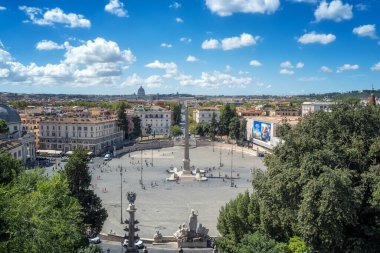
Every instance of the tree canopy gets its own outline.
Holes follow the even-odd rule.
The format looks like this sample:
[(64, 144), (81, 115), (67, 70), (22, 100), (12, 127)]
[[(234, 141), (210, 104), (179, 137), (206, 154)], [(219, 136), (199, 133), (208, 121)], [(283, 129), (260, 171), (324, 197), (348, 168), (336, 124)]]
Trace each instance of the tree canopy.
[(126, 105), (123, 101), (122, 103), (120, 103), (118, 108), (117, 109), (117, 126), (121, 129), (122, 129), (124, 135), (123, 138), (126, 139), (127, 139), (128, 135), (128, 121), (127, 116), (125, 111), (126, 109)]
[(181, 130), (180, 126), (176, 125), (174, 125), (170, 127), (170, 132), (171, 136), (174, 136), (175, 137), (183, 134), (182, 129)]
[(0, 120), (0, 134), (8, 133), (9, 129), (9, 128), (5, 120), (1, 119)]
[(282, 134), (284, 142), (274, 149), (274, 153), (264, 158), (268, 171), (255, 173), (253, 184), (254, 190), (251, 195), (244, 194), (222, 208), (218, 220), (218, 228), (222, 236), (221, 247), (228, 252), (234, 252), (234, 245), (243, 242), (244, 235), (258, 232), (274, 241), (287, 243), (292, 238), (298, 237), (301, 243), (295, 243), (293, 238), (293, 245), (303, 245), (311, 248), (312, 252), (377, 252), (380, 247), (380, 115), (380, 109), (356, 103), (341, 102), (336, 105), (331, 112), (318, 111), (309, 115), (293, 128), (285, 129)]

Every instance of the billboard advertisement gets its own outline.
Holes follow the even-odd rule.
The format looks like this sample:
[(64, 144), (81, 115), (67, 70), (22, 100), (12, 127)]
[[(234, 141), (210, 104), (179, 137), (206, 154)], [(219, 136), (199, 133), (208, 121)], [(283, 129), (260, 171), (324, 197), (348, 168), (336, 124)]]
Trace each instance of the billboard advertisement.
[(271, 124), (269, 123), (253, 120), (252, 133), (252, 138), (260, 140), (266, 142), (270, 142), (271, 138)]

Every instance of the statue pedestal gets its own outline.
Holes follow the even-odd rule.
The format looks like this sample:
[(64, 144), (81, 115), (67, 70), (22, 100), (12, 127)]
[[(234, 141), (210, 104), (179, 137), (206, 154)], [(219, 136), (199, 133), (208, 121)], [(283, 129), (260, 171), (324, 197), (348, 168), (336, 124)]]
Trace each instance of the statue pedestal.
[(183, 165), (184, 165), (182, 174), (186, 175), (190, 175), (191, 174), (190, 167), (190, 160), (188, 159), (183, 159)]

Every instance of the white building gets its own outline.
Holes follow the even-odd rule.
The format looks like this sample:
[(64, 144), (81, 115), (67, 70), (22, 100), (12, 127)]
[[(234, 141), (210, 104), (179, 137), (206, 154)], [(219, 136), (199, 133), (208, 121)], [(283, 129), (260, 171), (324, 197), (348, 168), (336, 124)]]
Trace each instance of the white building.
[(59, 150), (65, 152), (71, 151), (78, 147), (82, 147), (97, 155), (106, 151), (110, 151), (114, 149), (114, 146), (121, 145), (123, 138), (123, 133), (117, 125), (115, 118), (101, 118), (59, 117), (50, 118), (41, 120), (39, 124), (39, 135), (40, 149), (45, 150)]
[(23, 160), (23, 146), (19, 141), (9, 140), (0, 140), (0, 150), (4, 150), (16, 159), (21, 160)]
[(302, 105), (302, 116), (305, 116), (310, 113), (313, 112), (321, 110), (326, 111), (331, 111), (331, 108), (334, 103), (332, 102), (304, 102)]
[(212, 116), (214, 112), (215, 114), (217, 123), (219, 120), (220, 114), (220, 110), (216, 109), (218, 108), (210, 107), (204, 107), (202, 108), (198, 108), (193, 111), (193, 118), (197, 124), (201, 122), (211, 122)]
[(158, 106), (154, 106), (148, 107), (141, 105), (139, 105), (130, 110), (127, 111), (127, 117), (131, 118), (137, 116), (141, 119), (141, 125), (142, 135), (147, 135), (148, 128), (152, 129), (150, 134), (158, 134), (162, 135), (165, 134), (169, 134), (170, 130), (170, 126), (172, 125), (172, 111)]

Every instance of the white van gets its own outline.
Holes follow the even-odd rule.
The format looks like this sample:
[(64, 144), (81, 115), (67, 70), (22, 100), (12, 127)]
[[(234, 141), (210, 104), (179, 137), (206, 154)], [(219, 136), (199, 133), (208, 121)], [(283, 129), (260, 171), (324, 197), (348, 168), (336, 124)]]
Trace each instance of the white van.
[(106, 154), (104, 157), (104, 161), (106, 161), (111, 160), (111, 155), (110, 154)]

